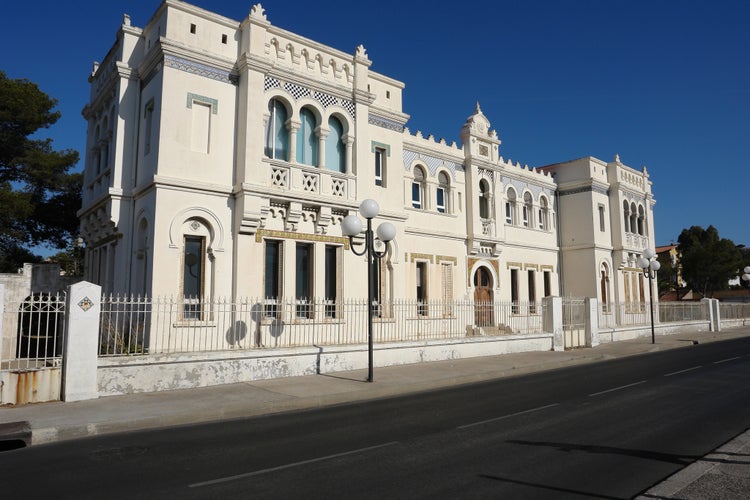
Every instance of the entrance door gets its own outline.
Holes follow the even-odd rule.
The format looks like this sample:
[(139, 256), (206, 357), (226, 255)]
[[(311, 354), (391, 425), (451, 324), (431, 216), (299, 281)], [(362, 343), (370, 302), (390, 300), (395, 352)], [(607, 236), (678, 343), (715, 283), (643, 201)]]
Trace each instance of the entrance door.
[(475, 311), (475, 325), (479, 327), (488, 327), (493, 325), (493, 288), (492, 277), (488, 269), (484, 267), (479, 267), (475, 273), (474, 282), (475, 289), (474, 293)]

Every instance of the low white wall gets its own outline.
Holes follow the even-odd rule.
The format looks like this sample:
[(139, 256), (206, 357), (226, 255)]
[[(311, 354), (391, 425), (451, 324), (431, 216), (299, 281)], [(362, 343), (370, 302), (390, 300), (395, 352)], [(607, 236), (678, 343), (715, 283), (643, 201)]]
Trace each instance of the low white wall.
[[(120, 358), (99, 358), (97, 380), (100, 396), (182, 389), (286, 377), (299, 376), (367, 368), (367, 345), (352, 345), (254, 351), (239, 351), (143, 356)], [(532, 351), (548, 351), (553, 349), (553, 334), (509, 335), (499, 337), (453, 339), (441, 341), (407, 342), (376, 345), (374, 351), (374, 365), (378, 367)]]
[[(638, 326), (614, 328), (604, 328), (599, 330), (599, 338), (601, 343), (607, 343), (633, 339), (651, 336), (651, 325), (640, 325)], [(679, 333), (694, 332), (706, 332), (710, 331), (710, 323), (707, 321), (694, 321), (692, 322), (681, 322), (657, 324), (654, 326), (654, 330), (657, 335), (671, 335)]]

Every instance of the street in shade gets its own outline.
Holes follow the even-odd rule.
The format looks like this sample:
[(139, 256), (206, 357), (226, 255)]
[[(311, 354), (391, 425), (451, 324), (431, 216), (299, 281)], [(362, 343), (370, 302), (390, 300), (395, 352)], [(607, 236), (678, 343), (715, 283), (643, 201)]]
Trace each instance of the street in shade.
[(374, 401), (216, 423), (106, 436), (0, 452), (3, 493), (31, 498), (427, 498), (633, 498), (747, 429), (750, 401), (746, 386), (750, 371), (750, 339), (740, 338), (630, 357)]

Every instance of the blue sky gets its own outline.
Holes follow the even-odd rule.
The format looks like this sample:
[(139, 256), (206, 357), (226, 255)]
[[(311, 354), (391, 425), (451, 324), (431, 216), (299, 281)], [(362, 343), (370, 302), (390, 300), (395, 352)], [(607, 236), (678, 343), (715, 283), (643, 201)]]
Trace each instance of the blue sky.
[[(534, 167), (591, 155), (610, 162), (618, 153), (624, 163), (637, 169), (646, 165), (654, 183), (657, 246), (676, 240), (683, 227), (715, 225), (722, 236), (750, 247), (750, 12), (750, 3), (743, 0), (608, 0), (466, 0), (455, 3), (382, 0), (378, 2), (271, 0), (262, 3), (271, 24), (353, 54), (356, 46), (363, 43), (373, 63), (371, 69), (406, 83), (403, 111), (412, 116), (407, 127), (458, 143), (459, 130), (478, 102), (500, 136), (502, 156)], [(143, 27), (161, 2), (157, 0), (82, 0), (77, 2), (41, 1), (6, 2), (0, 21), (0, 67), (10, 78), (28, 78), (57, 100), (62, 119), (41, 135), (53, 138), (55, 148), (85, 149), (85, 123), (80, 113), (90, 93), (87, 78), (94, 60), (102, 60), (113, 43), (124, 13), (130, 13), (133, 25)], [(239, 21), (246, 16), (254, 1), (222, 0), (196, 0), (190, 2)]]

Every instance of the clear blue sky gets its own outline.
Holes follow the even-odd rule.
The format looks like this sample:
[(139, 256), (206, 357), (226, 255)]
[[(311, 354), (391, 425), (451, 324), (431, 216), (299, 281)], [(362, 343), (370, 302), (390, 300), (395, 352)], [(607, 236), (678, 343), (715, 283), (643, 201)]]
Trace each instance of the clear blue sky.
[[(502, 155), (533, 167), (590, 155), (610, 162), (617, 152), (625, 164), (638, 169), (646, 165), (654, 183), (657, 246), (675, 240), (684, 227), (715, 225), (722, 236), (750, 247), (750, 3), (745, 0), (515, 0), (443, 2), (308, 0), (268, 0), (262, 3), (272, 24), (353, 54), (357, 44), (365, 45), (374, 70), (405, 83), (404, 111), (411, 116), (408, 128), (458, 143), (459, 130), (478, 102), (500, 136)], [(0, 19), (0, 67), (10, 78), (28, 78), (58, 100), (63, 119), (42, 134), (53, 138), (55, 148), (85, 149), (85, 123), (80, 113), (89, 96), (87, 78), (94, 60), (101, 61), (113, 43), (124, 12), (131, 15), (133, 25), (143, 27), (161, 2), (157, 0), (83, 0), (75, 2), (42, 0), (5, 2)], [(223, 0), (193, 0), (195, 4), (239, 21), (246, 16), (255, 1)]]

